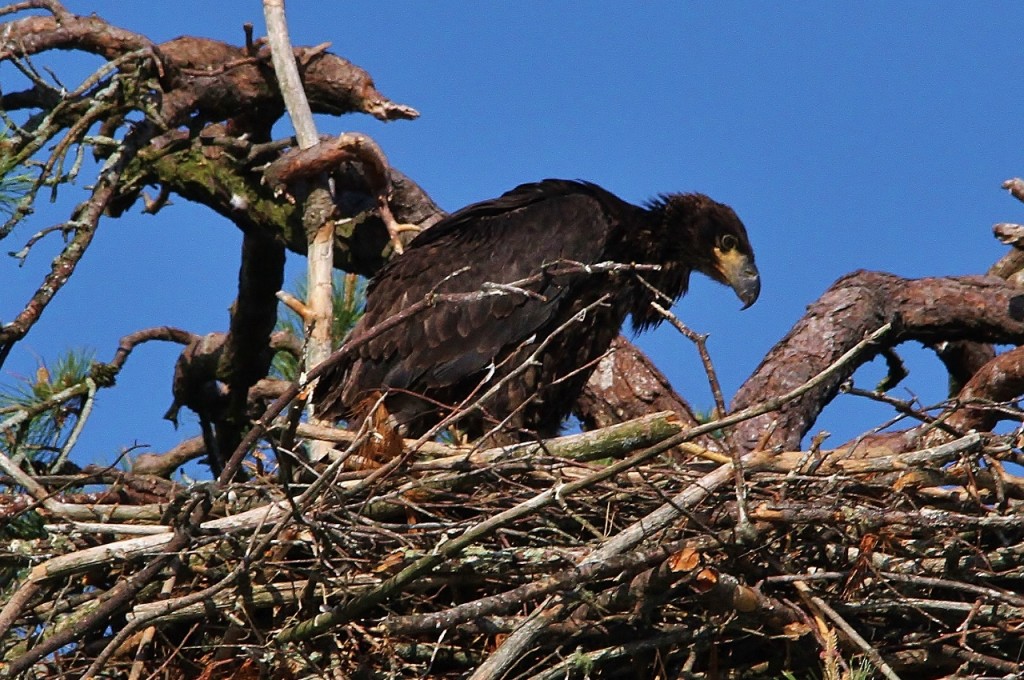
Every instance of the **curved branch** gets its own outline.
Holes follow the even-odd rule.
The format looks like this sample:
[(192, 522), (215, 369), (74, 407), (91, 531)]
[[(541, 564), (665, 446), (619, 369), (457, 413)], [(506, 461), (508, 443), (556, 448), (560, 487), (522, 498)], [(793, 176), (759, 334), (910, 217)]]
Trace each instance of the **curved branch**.
[(145, 36), (113, 26), (97, 16), (78, 16), (66, 11), (59, 2), (41, 2), (36, 6), (56, 12), (54, 16), (32, 16), (10, 22), (6, 25), (0, 45), (0, 61), (32, 55), (51, 50), (78, 50), (100, 55), (108, 59), (113, 59), (125, 53), (152, 46), (152, 42)]
[[(186, 36), (161, 44), (156, 48), (170, 78), (160, 112), (170, 125), (186, 125), (194, 113), (199, 113), (205, 121), (239, 119), (249, 121), (264, 134), (283, 113), (284, 108), (270, 62), (270, 51), (264, 47), (254, 56), (245, 48), (209, 39)], [(296, 57), (300, 62), (309, 61), (302, 74), (312, 112), (334, 115), (360, 112), (385, 120), (416, 118), (420, 114), (410, 107), (392, 102), (377, 90), (370, 75), (363, 69), (338, 56), (308, 48), (295, 48)]]
[[(265, 46), (254, 55), (246, 48), (204, 38), (182, 37), (157, 46), (144, 36), (115, 26), (95, 15), (79, 16), (66, 11), (57, 1), (23, 4), (21, 9), (28, 9), (33, 5), (51, 10), (54, 16), (32, 16), (8, 22), (0, 42), (0, 62), (53, 50), (74, 50), (97, 54), (110, 60), (139, 49), (153, 49), (160, 55), (166, 91), (161, 103), (162, 118), (173, 126), (187, 124), (192, 114), (199, 113), (204, 120), (224, 120), (245, 113), (270, 124), (284, 112), (270, 64), (270, 52)], [(420, 114), (411, 107), (393, 102), (379, 92), (369, 74), (358, 66), (319, 47), (295, 49), (296, 58), (303, 67), (302, 77), (314, 112), (335, 115), (360, 111), (384, 121), (415, 118)]]
[[(218, 141), (232, 138), (216, 136), (187, 140), (182, 134), (175, 139), (166, 141), (166, 148), (151, 147), (140, 158), (134, 169), (140, 178), (135, 181), (139, 188), (147, 182), (158, 183), (188, 200), (204, 205), (235, 223), (243, 232), (256, 231), (276, 240), (292, 252), (306, 255), (307, 242), (300, 206), (275, 198), (270, 188), (260, 184), (258, 174), (250, 171), (247, 163), (227, 153), (218, 145)], [(335, 268), (371, 277), (386, 261), (385, 253), (390, 253), (390, 239), (386, 226), (376, 211), (377, 195), (376, 185), (361, 162), (347, 162), (333, 172), (339, 212), (354, 219), (337, 226), (334, 253)], [(444, 213), (417, 184), (395, 168), (390, 168), (391, 188), (389, 205), (397, 220), (427, 228), (442, 218)]]
[(1005, 404), (1024, 394), (1024, 347), (1017, 347), (994, 358), (977, 371), (956, 395), (942, 413), (934, 419), (934, 423), (942, 423), (942, 428), (926, 423), (903, 431), (885, 432), (860, 437), (838, 448), (845, 457), (865, 455), (894, 455), (916, 450), (922, 447), (937, 447), (953, 440), (959, 435), (970, 432), (989, 432), (1002, 420), (1021, 420), (1020, 410)]
[[(771, 351), (737, 393), (731, 407), (738, 411), (800, 385), (859, 341), (867, 333), (891, 321), (895, 328), (883, 344), (891, 347), (909, 340), (931, 343), (960, 340), (1015, 344), (1024, 342), (1024, 294), (1004, 281), (993, 277), (963, 277), (908, 279), (880, 272), (858, 271), (839, 279)], [(778, 413), (763, 415), (739, 425), (730, 435), (732, 443), (744, 450), (753, 450), (763, 438), (765, 447), (799, 448), (800, 441), (845, 380), (873, 355), (867, 355), (807, 394), (783, 407)]]
[(1024, 347), (1017, 347), (991, 360), (971, 378), (960, 392), (956, 401), (964, 407), (955, 411), (946, 421), (948, 425), (962, 431), (972, 430), (989, 431), (1000, 421), (1009, 417), (1007, 413), (996, 408), (988, 407), (1012, 400), (1024, 393)]

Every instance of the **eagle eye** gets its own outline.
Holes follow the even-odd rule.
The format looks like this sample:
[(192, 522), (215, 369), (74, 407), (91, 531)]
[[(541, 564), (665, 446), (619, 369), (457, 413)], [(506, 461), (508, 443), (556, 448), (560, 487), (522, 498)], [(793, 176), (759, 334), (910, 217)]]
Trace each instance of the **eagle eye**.
[(738, 246), (738, 241), (736, 237), (730, 234), (726, 234), (721, 237), (720, 242), (720, 249), (723, 251), (730, 251), (734, 249)]

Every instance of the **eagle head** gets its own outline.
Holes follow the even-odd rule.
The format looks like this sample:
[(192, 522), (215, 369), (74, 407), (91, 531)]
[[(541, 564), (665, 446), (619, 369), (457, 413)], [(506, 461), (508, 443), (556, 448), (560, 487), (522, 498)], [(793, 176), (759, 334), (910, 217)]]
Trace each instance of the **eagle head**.
[[(733, 209), (702, 194), (665, 194), (647, 205), (652, 241), (659, 244), (659, 251), (651, 260), (663, 265), (660, 275), (650, 277), (650, 282), (669, 297), (678, 298), (686, 292), (691, 271), (697, 271), (720, 283), (730, 286), (746, 308), (756, 301), (760, 292), (760, 279), (753, 252), (745, 227)], [(635, 329), (641, 330), (659, 323), (660, 317), (649, 305), (651, 298), (647, 295), (639, 295), (631, 312)]]

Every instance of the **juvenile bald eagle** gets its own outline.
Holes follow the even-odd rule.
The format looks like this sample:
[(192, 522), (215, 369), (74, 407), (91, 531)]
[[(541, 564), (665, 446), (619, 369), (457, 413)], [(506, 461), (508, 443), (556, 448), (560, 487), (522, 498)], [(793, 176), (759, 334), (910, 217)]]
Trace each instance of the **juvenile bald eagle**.
[[(761, 284), (745, 228), (732, 209), (701, 194), (666, 194), (639, 208), (590, 183), (551, 179), (518, 187), (500, 197), (466, 207), (427, 230), (379, 272), (368, 287), (365, 313), (351, 334), (353, 338), (433, 294), (489, 292), (460, 302), (440, 302), (358, 347), (351, 359), (322, 376), (314, 394), (322, 417), (364, 418), (381, 396), (390, 420), (405, 436), (419, 436), (461, 404), (489, 395), (458, 424), (473, 439), (504, 422), (494, 441), (505, 442), (555, 435), (602, 353), (606, 352), (628, 314), (636, 331), (657, 325), (663, 318), (649, 305), (655, 296), (636, 279), (640, 276), (673, 300), (685, 294), (692, 270), (732, 287), (746, 308), (757, 299)], [(657, 271), (607, 273), (581, 266), (607, 262), (660, 265)], [(518, 288), (487, 286), (518, 282)]]

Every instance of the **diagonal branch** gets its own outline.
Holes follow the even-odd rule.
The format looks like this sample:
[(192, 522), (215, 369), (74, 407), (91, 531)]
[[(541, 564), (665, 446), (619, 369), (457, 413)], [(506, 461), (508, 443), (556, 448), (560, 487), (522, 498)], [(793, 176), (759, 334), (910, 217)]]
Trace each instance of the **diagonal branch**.
[[(906, 279), (886, 273), (861, 271), (842, 277), (811, 306), (806, 314), (772, 350), (736, 394), (732, 409), (741, 410), (795, 388), (857, 343), (863, 335), (891, 321), (894, 331), (885, 338), (885, 348), (909, 341), (969, 340), (1013, 344), (1024, 342), (1024, 294), (1001, 279), (990, 277), (961, 277)], [(763, 439), (766, 447), (796, 448), (819, 414), (855, 369), (875, 355), (870, 352), (811, 391), (785, 406), (776, 414), (766, 414), (743, 423), (730, 434), (730, 441), (741, 450), (750, 451)]]
[(25, 307), (11, 322), (0, 327), (0, 366), (2, 366), (14, 345), (28, 333), (57, 293), (68, 281), (90, 245), (104, 210), (115, 195), (125, 167), (134, 157), (140, 146), (148, 142), (154, 132), (151, 126), (142, 123), (128, 134), (119, 150), (108, 159), (88, 199), (76, 206), (67, 224), (74, 229), (74, 236), (58, 257), (54, 259), (50, 271)]

